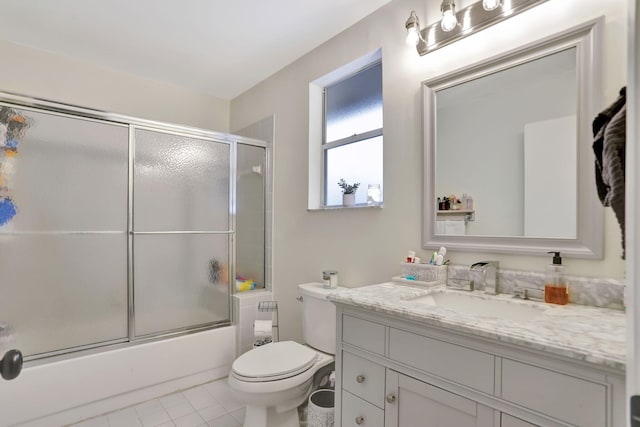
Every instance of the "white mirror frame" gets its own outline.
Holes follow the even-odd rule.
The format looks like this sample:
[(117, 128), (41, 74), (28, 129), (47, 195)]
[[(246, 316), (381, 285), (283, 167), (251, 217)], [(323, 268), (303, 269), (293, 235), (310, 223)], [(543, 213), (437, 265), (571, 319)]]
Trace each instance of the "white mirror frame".
[[(423, 108), (423, 203), (422, 246), (426, 249), (434, 249), (441, 246), (471, 252), (487, 252), (546, 256), (548, 251), (561, 251), (565, 257), (601, 259), (603, 255), (604, 209), (598, 198), (595, 183), (591, 122), (597, 114), (601, 96), (600, 50), (601, 30), (605, 18), (601, 17), (574, 28), (442, 76), (422, 82)], [(478, 236), (435, 235), (436, 217), (435, 160), (436, 141), (435, 92), (459, 84), (572, 47), (576, 47), (578, 80), (577, 133), (577, 223), (575, 239)]]

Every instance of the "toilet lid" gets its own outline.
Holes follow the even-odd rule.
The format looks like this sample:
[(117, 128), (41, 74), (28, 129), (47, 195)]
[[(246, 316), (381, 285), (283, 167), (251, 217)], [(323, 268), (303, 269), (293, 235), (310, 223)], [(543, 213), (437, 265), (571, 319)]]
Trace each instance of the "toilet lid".
[(286, 377), (296, 375), (307, 370), (314, 364), (317, 354), (314, 350), (292, 341), (286, 341), (268, 344), (254, 349), (242, 355), (233, 362), (232, 368), (234, 373), (249, 380), (252, 378), (256, 380), (270, 380), (286, 378)]

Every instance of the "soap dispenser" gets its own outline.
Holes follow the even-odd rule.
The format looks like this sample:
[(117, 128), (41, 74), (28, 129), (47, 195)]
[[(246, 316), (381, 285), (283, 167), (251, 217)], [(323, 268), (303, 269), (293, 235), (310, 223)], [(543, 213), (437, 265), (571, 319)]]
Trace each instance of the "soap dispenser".
[(560, 256), (560, 252), (547, 252), (554, 255), (552, 264), (547, 265), (546, 270), (545, 293), (545, 302), (562, 305), (566, 305), (569, 301), (569, 292), (565, 275), (565, 268), (562, 264), (562, 260)]

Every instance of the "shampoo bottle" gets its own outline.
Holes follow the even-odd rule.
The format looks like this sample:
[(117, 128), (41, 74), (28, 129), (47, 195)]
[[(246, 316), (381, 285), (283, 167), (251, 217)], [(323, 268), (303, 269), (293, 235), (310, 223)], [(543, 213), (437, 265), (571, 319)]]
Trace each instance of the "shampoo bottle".
[(562, 305), (566, 305), (569, 301), (569, 292), (565, 275), (565, 269), (562, 264), (562, 260), (560, 256), (560, 252), (547, 252), (554, 255), (552, 264), (547, 265), (546, 269), (545, 292), (545, 302)]

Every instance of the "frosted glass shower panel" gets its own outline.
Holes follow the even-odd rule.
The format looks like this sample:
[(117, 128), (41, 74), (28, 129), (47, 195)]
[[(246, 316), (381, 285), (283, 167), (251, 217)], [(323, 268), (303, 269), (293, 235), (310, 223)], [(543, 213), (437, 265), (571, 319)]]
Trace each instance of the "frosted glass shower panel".
[(229, 229), (230, 171), (230, 145), (225, 143), (149, 130), (135, 129), (134, 195), (134, 231), (225, 231)]
[(229, 274), (229, 234), (152, 234), (152, 235), (134, 235), (134, 258), (136, 262), (134, 273), (135, 331), (136, 336), (140, 336), (185, 328), (193, 326), (229, 321), (230, 317)]
[[(0, 233), (4, 231), (125, 231), (127, 226), (128, 150), (128, 127), (118, 124), (57, 114), (12, 108), (0, 105)], [(5, 118), (1, 116), (11, 116), (14, 120)]]
[(265, 288), (265, 179), (266, 149), (262, 147), (238, 144), (237, 149), (236, 215), (236, 273), (243, 278), (256, 282), (258, 288)]
[(74, 234), (18, 235), (0, 234), (0, 281), (2, 292), (0, 300), (0, 323), (8, 324), (14, 340), (12, 344), (27, 356), (127, 338), (127, 275), (126, 234), (118, 234), (80, 235)]

